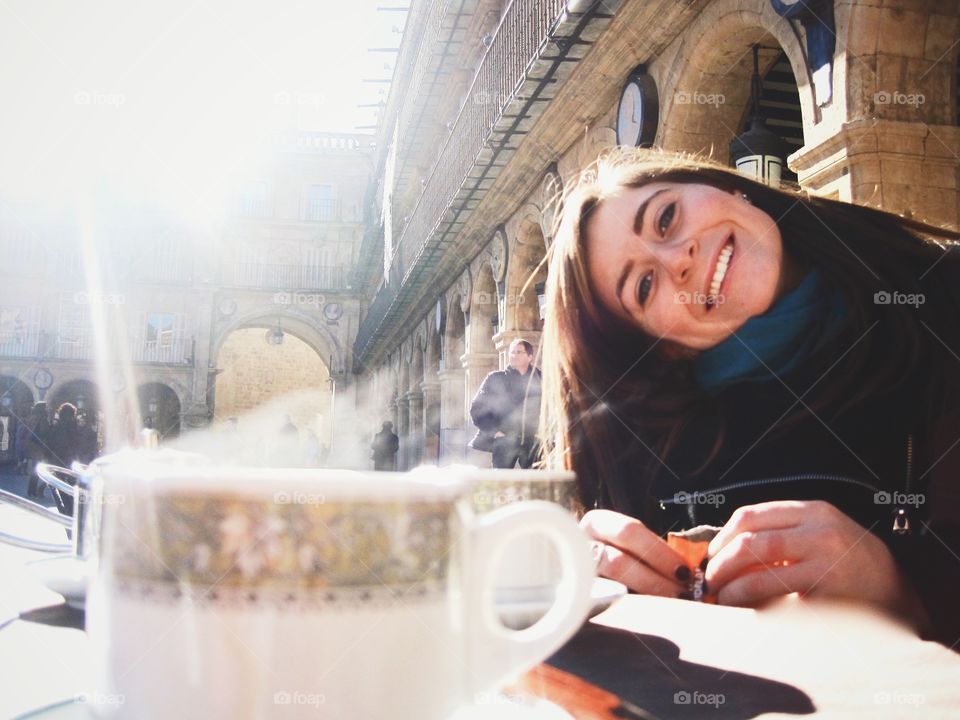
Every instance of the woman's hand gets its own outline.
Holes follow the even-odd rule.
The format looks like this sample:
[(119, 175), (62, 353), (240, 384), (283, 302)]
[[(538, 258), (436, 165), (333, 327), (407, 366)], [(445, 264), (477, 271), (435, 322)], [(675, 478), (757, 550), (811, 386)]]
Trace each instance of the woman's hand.
[(685, 582), (690, 576), (690, 569), (685, 566), (684, 559), (663, 540), (634, 518), (610, 510), (593, 510), (586, 513), (579, 524), (595, 542), (599, 575), (621, 582), (634, 592), (645, 594), (677, 597), (686, 590)]
[(854, 599), (874, 604), (919, 623), (923, 614), (912, 588), (902, 576), (890, 552), (881, 540), (830, 504), (822, 501), (779, 501), (739, 507), (710, 544), (705, 578), (711, 593), (716, 595), (721, 605), (756, 606), (776, 597), (795, 592), (808, 596)]

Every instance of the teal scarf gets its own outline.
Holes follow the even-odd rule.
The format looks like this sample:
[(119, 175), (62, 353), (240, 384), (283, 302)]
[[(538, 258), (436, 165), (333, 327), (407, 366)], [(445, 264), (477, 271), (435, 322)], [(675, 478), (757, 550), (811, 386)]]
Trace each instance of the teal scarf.
[(826, 332), (832, 331), (847, 311), (841, 292), (829, 293), (818, 270), (811, 270), (798, 287), (780, 299), (764, 314), (750, 319), (730, 337), (714, 347), (701, 352), (694, 360), (694, 374), (698, 383), (704, 390), (713, 393), (735, 383), (774, 380), (774, 374), (783, 377), (799, 366), (807, 357), (817, 339), (817, 325), (822, 326)]

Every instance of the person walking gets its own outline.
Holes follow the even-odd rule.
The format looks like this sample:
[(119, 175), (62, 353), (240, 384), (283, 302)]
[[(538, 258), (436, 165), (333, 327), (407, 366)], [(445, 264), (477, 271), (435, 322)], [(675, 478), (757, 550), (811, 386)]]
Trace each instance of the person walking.
[(516, 339), (509, 345), (509, 367), (502, 371), (495, 371), (487, 375), (471, 404), (470, 415), (479, 430), (469, 444), (471, 448), (492, 453), (493, 468), (512, 468), (518, 464), (522, 468), (530, 468), (539, 455), (539, 444), (537, 438), (541, 396), (541, 371), (533, 365), (534, 353), (532, 344), (524, 339)]
[(40, 481), (35, 471), (36, 463), (51, 460), (50, 439), (51, 427), (48, 420), (46, 403), (41, 401), (34, 404), (29, 421), (29, 435), (26, 442), (25, 453), (27, 465), (27, 471), (30, 477), (27, 492), (28, 497), (44, 497), (45, 484)]
[(399, 449), (399, 437), (392, 431), (393, 423), (385, 420), (382, 425), (381, 431), (376, 434), (371, 445), (375, 471), (391, 471), (396, 470), (396, 456)]

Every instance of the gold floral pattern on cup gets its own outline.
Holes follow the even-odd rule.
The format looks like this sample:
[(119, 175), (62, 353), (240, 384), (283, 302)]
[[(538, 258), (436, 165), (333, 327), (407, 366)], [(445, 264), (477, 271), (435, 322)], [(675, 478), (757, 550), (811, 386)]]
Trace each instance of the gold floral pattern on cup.
[(481, 514), (517, 502), (536, 500), (543, 500), (555, 503), (576, 514), (581, 510), (575, 479), (568, 480), (545, 479), (515, 480), (479, 480), (476, 484), (471, 498), (474, 511)]
[(366, 501), (332, 500), (310, 504), (280, 503), (236, 495), (204, 496), (170, 494), (127, 504), (116, 526), (105, 530), (116, 534), (113, 559), (114, 577), (120, 581), (205, 588), (267, 590), (305, 590), (379, 588), (400, 588), (446, 580), (449, 569), (452, 538), (459, 534), (459, 515), (452, 501)]

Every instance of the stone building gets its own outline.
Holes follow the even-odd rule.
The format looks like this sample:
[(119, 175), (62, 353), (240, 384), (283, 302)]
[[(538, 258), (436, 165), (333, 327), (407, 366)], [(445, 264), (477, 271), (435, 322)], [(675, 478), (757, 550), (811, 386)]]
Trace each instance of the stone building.
[[(117, 423), (154, 426), (166, 437), (236, 415), (287, 391), (308, 388), (315, 391), (313, 404), (293, 421), (329, 438), (334, 387), (351, 370), (351, 348), (359, 320), (359, 305), (349, 285), (363, 234), (363, 207), (371, 170), (370, 135), (295, 132), (272, 135), (261, 162), (233, 187), (224, 221), (209, 227), (191, 226), (146, 203), (89, 207), (86, 219), (51, 212), (49, 204), (3, 202), (0, 206), (0, 418), (3, 428), (0, 462), (10, 459), (12, 433), (18, 418), (27, 417), (32, 403), (43, 398), (52, 409), (67, 400), (75, 403), (93, 418), (99, 409), (131, 408)], [(81, 248), (92, 246), (101, 285), (94, 285)], [(98, 375), (96, 356), (109, 358)]]
[[(392, 417), (401, 437), (401, 468), (421, 462), (489, 461), (489, 455), (468, 456), (468, 404), (487, 372), (504, 366), (506, 345), (518, 335), (537, 343), (541, 329), (536, 292), (553, 222), (553, 199), (565, 183), (621, 135), (667, 149), (709, 153), (728, 164), (730, 141), (745, 130), (750, 107), (754, 45), (759, 45), (760, 104), (769, 126), (786, 144), (785, 176), (814, 192), (956, 227), (960, 218), (958, 98), (959, 4), (921, 0), (807, 0), (795, 4), (773, 0), (512, 0), (412, 0), (397, 67), (377, 134), (375, 224), (368, 228), (356, 283), (370, 298), (353, 348), (359, 394), (372, 430), (380, 417)], [(630, 78), (638, 77), (640, 101), (618, 114)]]

